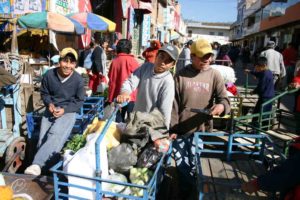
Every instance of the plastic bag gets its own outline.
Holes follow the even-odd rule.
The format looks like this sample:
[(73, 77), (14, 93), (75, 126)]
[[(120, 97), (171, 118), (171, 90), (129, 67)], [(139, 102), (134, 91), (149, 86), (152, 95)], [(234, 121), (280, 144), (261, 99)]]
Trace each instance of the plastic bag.
[(145, 148), (138, 158), (137, 165), (137, 167), (144, 168), (146, 168), (155, 169), (156, 165), (161, 158), (163, 154), (163, 153), (157, 151), (155, 147), (151, 144), (145, 147)]
[(109, 168), (113, 169), (114, 171), (122, 173), (124, 172), (128, 172), (137, 162), (137, 156), (134, 150), (133, 149), (129, 144), (125, 143), (121, 143), (120, 145), (116, 147), (111, 149), (108, 153), (108, 160)]

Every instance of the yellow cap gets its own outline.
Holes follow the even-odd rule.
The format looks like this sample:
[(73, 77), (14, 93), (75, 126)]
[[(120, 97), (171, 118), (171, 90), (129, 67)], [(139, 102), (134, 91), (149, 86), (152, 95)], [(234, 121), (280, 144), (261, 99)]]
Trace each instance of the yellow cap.
[(201, 58), (206, 55), (209, 54), (213, 54), (212, 48), (210, 43), (206, 40), (202, 38), (192, 43), (191, 48), (191, 54), (195, 54), (196, 56)]
[(63, 58), (68, 54), (70, 54), (74, 55), (75, 59), (78, 60), (78, 55), (76, 51), (72, 48), (70, 47), (66, 47), (68, 48), (64, 48), (60, 53), (60, 57)]

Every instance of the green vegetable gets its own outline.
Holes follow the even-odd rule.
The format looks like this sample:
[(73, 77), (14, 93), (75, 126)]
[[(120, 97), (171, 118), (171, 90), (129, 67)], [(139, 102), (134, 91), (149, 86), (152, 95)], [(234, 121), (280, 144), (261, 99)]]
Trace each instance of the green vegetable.
[(84, 147), (85, 143), (86, 143), (86, 139), (85, 136), (79, 134), (75, 134), (67, 144), (64, 149), (64, 151), (67, 150), (71, 150), (75, 152), (77, 152), (80, 148)]
[[(129, 176), (131, 183), (139, 185), (146, 185), (150, 181), (152, 176), (153, 176), (153, 172), (147, 168), (132, 168), (130, 171), (130, 176)], [(143, 189), (136, 188), (132, 188), (132, 194), (135, 196), (143, 196)]]

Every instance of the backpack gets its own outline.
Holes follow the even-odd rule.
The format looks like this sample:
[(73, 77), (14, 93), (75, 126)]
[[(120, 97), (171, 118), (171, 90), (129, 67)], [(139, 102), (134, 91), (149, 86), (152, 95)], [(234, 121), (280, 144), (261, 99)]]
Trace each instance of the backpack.
[(91, 58), (92, 54), (93, 51), (90, 51), (86, 57), (85, 57), (83, 65), (84, 68), (90, 70), (92, 65), (92, 63), (93, 63)]

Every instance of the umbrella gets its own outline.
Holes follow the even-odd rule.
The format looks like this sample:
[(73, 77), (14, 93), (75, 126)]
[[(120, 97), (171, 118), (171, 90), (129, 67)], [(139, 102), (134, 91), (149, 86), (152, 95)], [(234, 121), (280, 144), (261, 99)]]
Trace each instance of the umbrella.
[(52, 30), (57, 32), (68, 33), (72, 33), (83, 34), (85, 30), (83, 26), (75, 20), (70, 19), (67, 17), (63, 15), (57, 13), (49, 12), (34, 12), (36, 13), (31, 13), (20, 17), (17, 21), (19, 25), (23, 28), (30, 28), (47, 29)]
[(107, 31), (111, 32), (115, 31), (116, 25), (115, 23), (108, 19), (99, 15), (87, 12), (80, 12), (82, 13), (78, 13), (68, 14), (67, 16), (77, 21), (85, 27), (95, 31)]

